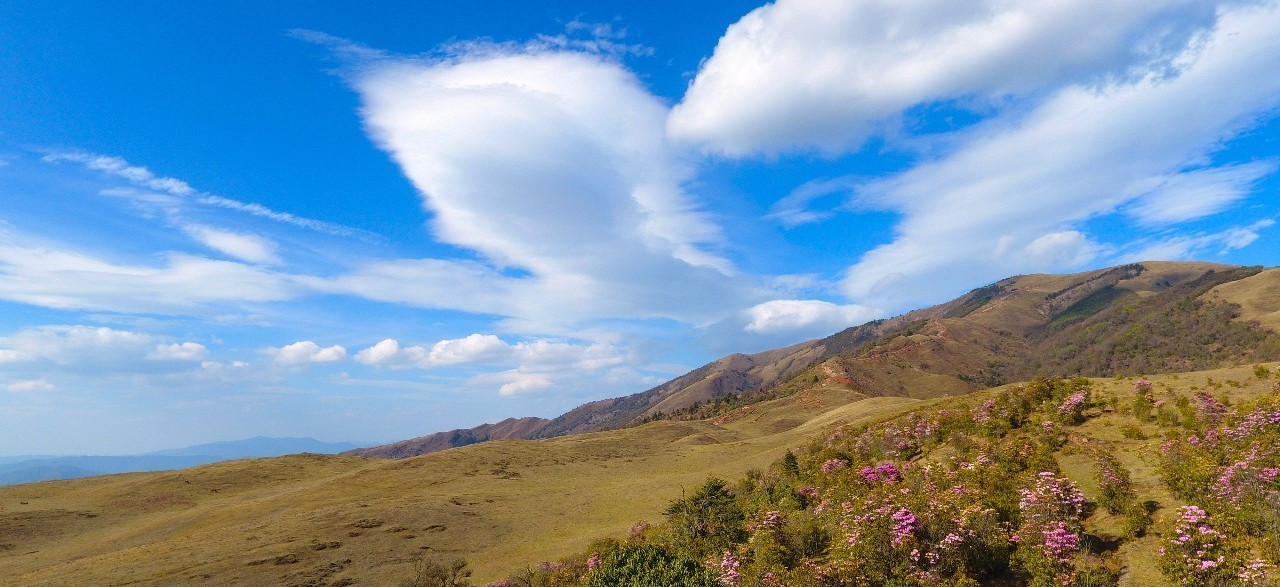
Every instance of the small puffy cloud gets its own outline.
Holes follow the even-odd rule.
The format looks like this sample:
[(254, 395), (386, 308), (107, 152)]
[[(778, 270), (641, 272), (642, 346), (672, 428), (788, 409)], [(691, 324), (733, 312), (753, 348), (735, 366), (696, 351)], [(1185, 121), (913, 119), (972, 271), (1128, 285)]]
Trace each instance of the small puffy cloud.
[(277, 265), (282, 262), (276, 253), (277, 244), (270, 240), (257, 235), (246, 234), (199, 225), (187, 225), (183, 229), (189, 236), (208, 247), (234, 258), (256, 264)]
[(399, 343), (394, 339), (385, 339), (370, 347), (357, 352), (354, 356), (355, 361), (362, 364), (374, 366), (386, 365), (388, 366), (396, 364), (400, 362), (401, 350)]
[(362, 364), (395, 368), (414, 367), (424, 369), (455, 365), (487, 365), (510, 364), (559, 368), (572, 366), (587, 369), (596, 369), (617, 364), (621, 360), (619, 351), (611, 345), (598, 343), (585, 345), (559, 341), (537, 340), (508, 343), (493, 335), (473, 334), (463, 338), (441, 340), (429, 346), (414, 345), (403, 347), (395, 339), (386, 339), (355, 354), (354, 359)]
[(875, 309), (857, 305), (839, 305), (817, 300), (776, 300), (759, 304), (745, 311), (748, 321), (743, 331), (764, 334), (773, 334), (783, 332), (814, 332), (822, 334), (830, 334), (851, 326), (864, 323), (878, 317), (881, 313)]
[(1093, 261), (1099, 254), (1103, 247), (1092, 241), (1080, 231), (1070, 230), (1048, 233), (1036, 238), (1025, 247), (1025, 252), (1030, 258), (1029, 262), (1018, 264), (1040, 267), (1053, 267), (1068, 270), (1080, 268)]
[(310, 364), (339, 362), (345, 360), (347, 355), (346, 349), (338, 344), (328, 347), (322, 347), (311, 341), (300, 341), (277, 348), (269, 348), (264, 352), (277, 363), (286, 366), (300, 366)]
[(885, 2), (874, 0), (780, 0), (756, 9), (728, 28), (710, 57), (701, 66), (682, 101), (674, 108), (667, 126), (672, 137), (703, 146), (708, 151), (737, 156), (805, 148), (833, 152), (858, 147), (867, 137), (890, 131), (896, 119), (915, 106), (950, 101), (976, 102), (976, 107), (1073, 83), (1093, 84), (1105, 80), (1163, 76), (1176, 69), (1182, 48), (1200, 32), (1214, 25), (1217, 3), (1185, 0), (1149, 3), (1120, 3), (1103, 0), (1016, 3), (993, 0), (959, 3), (948, 0)]
[(552, 387), (554, 383), (544, 374), (536, 374), (516, 372), (501, 373), (498, 378), (507, 381), (499, 387), (499, 395), (508, 396), (542, 390)]
[(627, 366), (628, 360), (624, 353), (614, 345), (601, 342), (580, 344), (564, 341), (539, 339), (509, 343), (494, 335), (473, 334), (463, 338), (441, 340), (429, 346), (419, 345), (402, 346), (396, 339), (386, 339), (356, 353), (353, 358), (358, 362), (373, 367), (430, 369), (448, 367), (469, 367), (501, 370), (478, 374), (471, 378), (470, 385), (479, 390), (497, 390), (502, 395), (510, 395), (552, 388), (586, 388), (585, 380), (601, 377), (627, 381), (646, 380)]
[(511, 356), (511, 347), (496, 336), (490, 335), (473, 334), (461, 339), (441, 341), (432, 346), (426, 357), (427, 361), (433, 365), (444, 365), (474, 363), (486, 363), (498, 361)]
[(145, 358), (152, 360), (191, 361), (199, 361), (204, 359), (208, 354), (208, 349), (204, 345), (193, 342), (185, 342), (181, 343), (162, 344), (155, 347)]
[(20, 380), (9, 383), (6, 387), (7, 391), (18, 393), (31, 393), (46, 392), (55, 390), (56, 386), (41, 378), (42, 379)]

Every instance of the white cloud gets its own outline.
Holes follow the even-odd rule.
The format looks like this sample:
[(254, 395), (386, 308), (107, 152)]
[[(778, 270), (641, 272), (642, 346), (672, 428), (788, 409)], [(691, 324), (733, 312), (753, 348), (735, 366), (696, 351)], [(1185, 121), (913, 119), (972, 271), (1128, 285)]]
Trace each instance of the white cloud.
[(602, 55), (623, 56), (650, 56), (654, 54), (654, 49), (640, 44), (626, 43), (627, 32), (626, 28), (615, 28), (611, 23), (591, 23), (575, 19), (566, 24), (565, 33), (558, 35), (539, 35), (537, 45), (555, 49), (566, 49)]
[(791, 228), (799, 225), (823, 221), (833, 216), (834, 212), (828, 210), (818, 211), (810, 208), (815, 201), (828, 198), (835, 198), (842, 202), (847, 200), (853, 190), (861, 180), (854, 178), (835, 178), (809, 181), (794, 189), (786, 196), (777, 201), (772, 207), (768, 217), (777, 220), (785, 226)]
[(409, 368), (430, 369), (454, 366), (502, 370), (483, 373), (471, 377), (470, 386), (482, 390), (497, 390), (502, 396), (554, 388), (588, 388), (586, 381), (601, 377), (630, 382), (647, 380), (635, 373), (628, 365), (632, 361), (618, 348), (611, 344), (600, 342), (579, 344), (563, 341), (540, 339), (508, 343), (493, 335), (473, 334), (463, 338), (441, 340), (429, 346), (418, 345), (402, 346), (395, 339), (386, 339), (355, 354), (355, 360), (365, 365), (398, 369)]
[(74, 151), (72, 152), (55, 152), (46, 154), (43, 159), (48, 162), (69, 161), (79, 163), (90, 169), (103, 172), (126, 180), (137, 185), (176, 196), (192, 196), (197, 192), (185, 182), (171, 177), (158, 176), (145, 167), (132, 165), (124, 158)]
[(297, 366), (320, 363), (331, 363), (343, 361), (348, 356), (345, 348), (339, 345), (335, 345), (327, 347), (322, 347), (311, 341), (300, 341), (277, 348), (269, 348), (264, 352), (278, 364), (289, 366)]
[(1001, 0), (885, 2), (878, 0), (780, 0), (752, 11), (727, 30), (710, 58), (704, 62), (681, 103), (673, 110), (668, 127), (672, 136), (727, 155), (770, 154), (796, 148), (814, 148), (830, 152), (856, 147), (868, 137), (888, 130), (896, 118), (914, 106), (955, 100), (975, 102), (978, 108), (1021, 94), (1031, 94), (1071, 83), (1096, 84), (1111, 80), (1165, 74), (1176, 68), (1182, 46), (1215, 21), (1216, 4), (1199, 0), (1136, 3), (1089, 0), (1070, 2), (1009, 2)]
[(162, 344), (155, 347), (145, 358), (153, 360), (199, 361), (205, 358), (208, 354), (208, 349), (204, 345), (193, 342), (185, 342), (181, 343)]
[(385, 339), (370, 347), (357, 352), (353, 357), (355, 361), (362, 364), (376, 366), (383, 365), (390, 366), (395, 365), (400, 362), (401, 350), (398, 341), (391, 339)]
[(44, 307), (73, 310), (98, 310), (115, 312), (188, 314), (206, 312), (210, 304), (278, 301), (292, 299), (304, 293), (293, 277), (254, 266), (175, 253), (167, 254), (160, 265), (128, 265), (116, 263), (88, 254), (71, 250), (25, 244), (27, 239), (0, 232), (0, 298)]
[(444, 340), (433, 345), (426, 358), (429, 363), (435, 365), (443, 365), (492, 362), (504, 359), (511, 355), (511, 347), (494, 335), (473, 334), (464, 338), (455, 340)]
[(527, 369), (556, 369), (569, 368), (594, 370), (622, 363), (620, 351), (606, 343), (580, 344), (542, 339), (509, 343), (492, 334), (471, 334), (464, 338), (441, 340), (429, 346), (414, 345), (403, 347), (394, 339), (386, 339), (355, 354), (354, 359), (362, 364), (395, 368), (414, 367), (424, 369), (454, 365), (487, 365), (518, 364)]
[(1140, 239), (1131, 245), (1132, 250), (1121, 257), (1124, 262), (1138, 262), (1150, 260), (1189, 260), (1202, 259), (1206, 256), (1224, 254), (1250, 245), (1260, 237), (1259, 232), (1274, 225), (1275, 220), (1265, 219), (1246, 226), (1238, 226), (1214, 233), (1205, 234), (1173, 235), (1156, 238)]
[(1072, 269), (1081, 268), (1098, 257), (1103, 248), (1078, 230), (1069, 230), (1043, 234), (1025, 246), (1026, 260), (1021, 262), (1015, 261), (1015, 265)]
[(508, 396), (542, 390), (552, 387), (553, 383), (548, 377), (542, 374), (534, 374), (514, 372), (502, 373), (500, 378), (507, 380), (499, 388), (499, 395)]
[(78, 325), (46, 325), (21, 329), (7, 336), (0, 337), (0, 370), (15, 372), (32, 372), (53, 371), (93, 375), (129, 373), (140, 374), (158, 374), (195, 367), (184, 363), (193, 363), (207, 357), (208, 349), (202, 344), (191, 342), (172, 343), (164, 341), (162, 336), (128, 330)]
[(1274, 5), (1225, 12), (1213, 33), (1178, 58), (1183, 68), (1174, 76), (1150, 75), (1138, 81), (1120, 80), (1104, 85), (1067, 87), (1054, 93), (1024, 115), (1010, 113), (965, 132), (955, 152), (892, 177), (864, 184), (857, 189), (856, 205), (901, 212), (894, 241), (869, 251), (848, 273), (843, 284), (846, 295), (863, 303), (899, 309), (918, 307), (971, 287), (974, 282), (990, 281), (1016, 273), (1073, 269), (1107, 251), (1073, 228), (1090, 219), (1125, 211), (1129, 216), (1146, 214), (1163, 223), (1191, 220), (1223, 209), (1274, 165), (1267, 163), (1222, 168), (1208, 167), (1209, 155), (1280, 102), (1280, 36), (1280, 10)]
[(1126, 212), (1141, 224), (1158, 225), (1182, 222), (1215, 214), (1248, 197), (1253, 190), (1255, 182), (1276, 171), (1276, 162), (1256, 162), (1245, 164), (1195, 170), (1170, 176), (1154, 178), (1157, 185), (1127, 208)]
[(412, 296), (416, 305), (462, 309), (515, 317), (548, 332), (568, 332), (568, 325), (600, 318), (667, 318), (704, 322), (721, 312), (726, 302), (746, 299), (744, 281), (726, 278), (735, 268), (713, 250), (723, 240), (720, 230), (681, 188), (692, 176), (692, 168), (668, 147), (662, 130), (668, 109), (622, 66), (600, 56), (523, 47), (468, 45), (451, 59), (440, 61), (380, 60), (364, 64), (352, 81), (362, 98), (364, 120), (373, 137), (391, 154), (423, 196), (437, 240), (479, 252), (483, 265), (433, 260), (382, 262), (327, 283), (330, 288), (378, 295), (371, 284), (389, 276), (461, 274), (463, 279), (443, 282), (480, 293), (475, 298), (440, 289), (445, 285), (423, 281), (424, 290), (380, 295)]
[[(184, 181), (171, 177), (158, 176), (148, 168), (132, 164), (123, 158), (79, 151), (51, 152), (44, 155), (43, 160), (52, 163), (67, 161), (78, 163), (89, 169), (102, 172), (125, 180), (135, 185), (208, 206), (233, 210), (291, 225), (337, 236), (370, 236), (365, 232), (339, 225), (270, 209), (257, 203), (249, 203), (197, 191)], [(117, 190), (107, 190), (108, 195), (127, 196), (142, 200), (155, 199), (154, 194), (124, 192)], [(177, 202), (170, 200), (163, 203), (170, 208)]]
[(0, 337), (0, 346), (6, 347), (8, 362), (48, 361), (57, 364), (69, 364), (104, 353), (119, 355), (144, 355), (153, 344), (154, 338), (146, 334), (103, 327), (73, 326), (42, 326), (21, 330), (7, 337)]
[(257, 235), (240, 233), (201, 225), (190, 224), (183, 227), (185, 232), (203, 245), (237, 259), (256, 264), (278, 265), (283, 262), (276, 253), (277, 245), (270, 240)]
[(744, 331), (765, 334), (807, 332), (817, 335), (830, 334), (851, 326), (867, 322), (880, 316), (881, 312), (875, 309), (857, 305), (838, 305), (823, 301), (813, 300), (776, 300), (759, 304), (745, 311), (749, 322), (744, 326)]
[(20, 380), (9, 383), (6, 387), (7, 391), (18, 393), (31, 393), (46, 392), (55, 390), (56, 386), (41, 378), (42, 379)]

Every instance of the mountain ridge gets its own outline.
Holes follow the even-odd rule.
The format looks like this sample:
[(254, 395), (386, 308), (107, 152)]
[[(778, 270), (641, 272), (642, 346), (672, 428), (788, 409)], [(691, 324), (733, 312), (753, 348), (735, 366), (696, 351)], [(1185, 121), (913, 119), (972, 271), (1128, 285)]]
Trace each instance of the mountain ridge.
[[(490, 424), (429, 435), (386, 445), (350, 450), (347, 454), (378, 458), (410, 456), (493, 439), (488, 431), (496, 426), (508, 433), (500, 438), (534, 439), (619, 428), (665, 416), (711, 416), (702, 406), (718, 399), (751, 395), (757, 399), (794, 391), (783, 384), (805, 372), (810, 383), (842, 387), (870, 396), (920, 393), (908, 390), (927, 389), (933, 395), (958, 394), (1037, 375), (1100, 375), (1121, 368), (1148, 367), (1126, 363), (1095, 371), (1081, 370), (1086, 361), (1097, 357), (1065, 357), (1056, 347), (1084, 344), (1078, 339), (1102, 319), (1123, 320), (1135, 313), (1124, 308), (1139, 301), (1164, 308), (1179, 303), (1230, 310), (1232, 287), (1200, 300), (1210, 291), (1263, 273), (1269, 283), (1280, 271), (1213, 263), (1155, 261), (1122, 265), (1071, 274), (1033, 274), (1010, 277), (975, 289), (945, 303), (845, 329), (830, 336), (753, 354), (730, 354), (641, 393), (589, 402), (549, 420), (531, 421), (519, 428)], [(1231, 310), (1207, 319), (1215, 336), (1233, 328), (1215, 322), (1228, 314), (1235, 319), (1240, 312)], [(1212, 361), (1184, 360), (1163, 370), (1207, 368)], [(1264, 335), (1254, 338), (1267, 340), (1267, 352), (1280, 353), (1280, 338)], [(1132, 361), (1139, 349), (1118, 347), (1123, 341), (1112, 341), (1107, 348), (1123, 350)], [(1235, 322), (1234, 335), (1255, 327)], [(1159, 318), (1142, 315), (1148, 323)]]

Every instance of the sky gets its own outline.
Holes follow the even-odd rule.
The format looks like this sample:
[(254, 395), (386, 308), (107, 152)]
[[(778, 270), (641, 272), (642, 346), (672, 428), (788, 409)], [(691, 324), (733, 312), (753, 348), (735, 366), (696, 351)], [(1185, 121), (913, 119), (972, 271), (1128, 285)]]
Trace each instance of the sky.
[(1274, 267), (1280, 259), (1280, 1), (779, 0), (775, 2), (393, 1), (64, 2), (0, 0), (0, 454), (123, 454), (262, 435), (379, 443), (519, 416), (551, 417), (588, 401), (640, 392), (726, 354), (778, 348), (943, 301), (1013, 274), (1074, 272), (1142, 260), (1196, 260)]

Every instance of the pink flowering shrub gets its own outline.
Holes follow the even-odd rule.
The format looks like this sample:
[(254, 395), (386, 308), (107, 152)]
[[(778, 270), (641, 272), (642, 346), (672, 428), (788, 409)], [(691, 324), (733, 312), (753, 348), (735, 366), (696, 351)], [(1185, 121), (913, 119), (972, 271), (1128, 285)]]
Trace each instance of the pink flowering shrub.
[(1218, 426), (1229, 415), (1229, 411), (1228, 407), (1212, 395), (1206, 391), (1197, 391), (1195, 395), (1197, 411), (1201, 421), (1206, 428)]
[(1211, 585), (1226, 587), (1238, 585), (1264, 585), (1269, 565), (1261, 560), (1244, 560), (1230, 537), (1214, 528), (1208, 513), (1196, 506), (1185, 506), (1179, 509), (1179, 515), (1174, 528), (1163, 540), (1158, 551), (1161, 570), (1176, 586), (1195, 587)]
[(1019, 504), (1021, 523), (1016, 534), (1018, 545), (1016, 559), (1030, 577), (1032, 587), (1069, 585), (1075, 576), (1074, 558), (1080, 549), (1085, 498), (1075, 483), (1050, 471), (1041, 471), (1030, 487), (1022, 489)]
[(1166, 442), (1161, 448), (1162, 473), (1166, 482), (1179, 496), (1212, 514), (1218, 526), (1233, 535), (1257, 536), (1272, 545), (1273, 559), (1280, 558), (1280, 450), (1280, 410), (1272, 397), (1236, 415), (1225, 414), (1217, 427)]
[(1085, 391), (1081, 390), (1071, 394), (1057, 407), (1057, 418), (1059, 422), (1068, 425), (1077, 425), (1085, 421), (1084, 411), (1089, 405), (1089, 396)]

